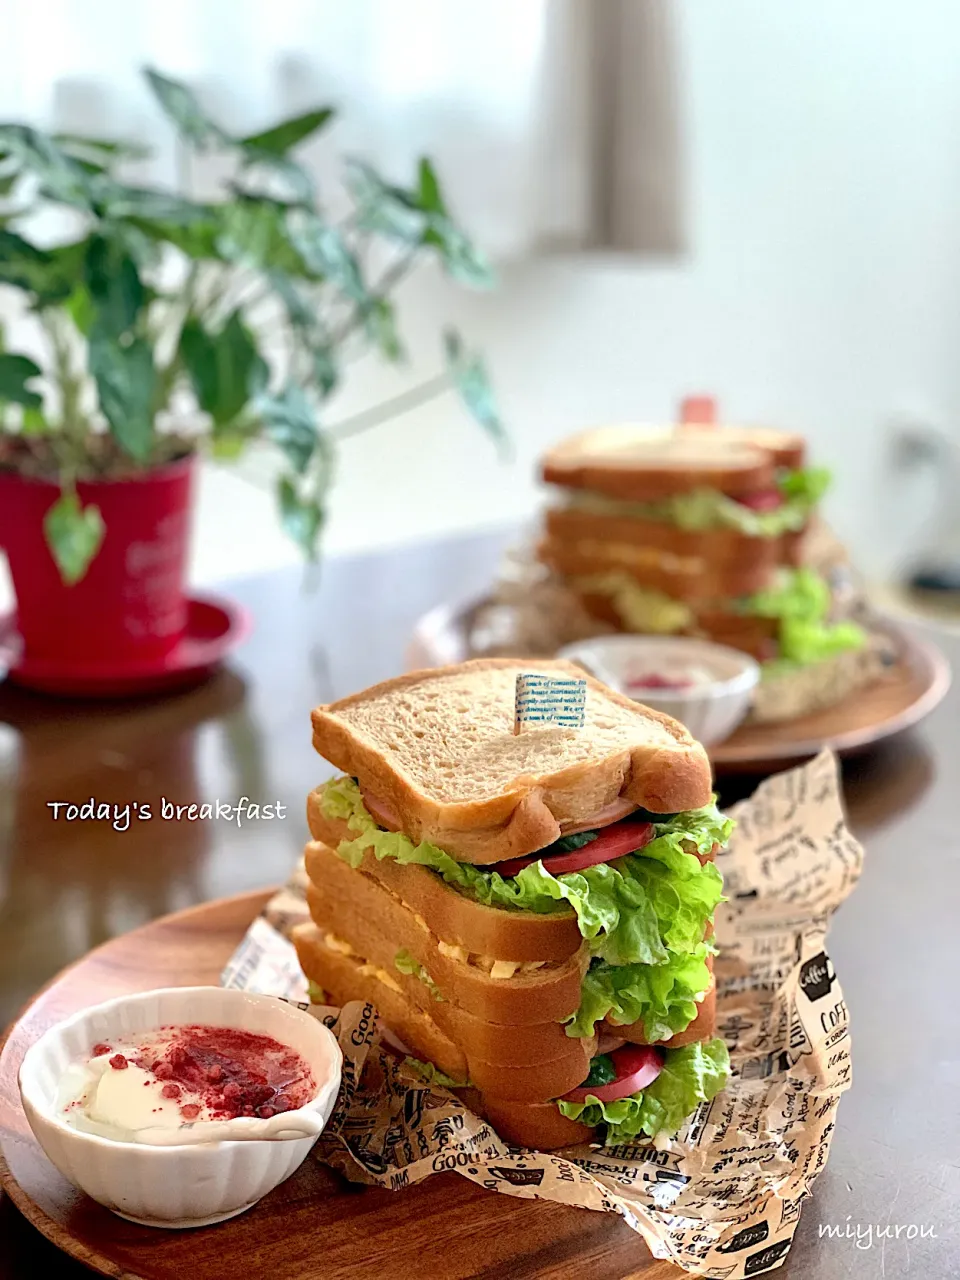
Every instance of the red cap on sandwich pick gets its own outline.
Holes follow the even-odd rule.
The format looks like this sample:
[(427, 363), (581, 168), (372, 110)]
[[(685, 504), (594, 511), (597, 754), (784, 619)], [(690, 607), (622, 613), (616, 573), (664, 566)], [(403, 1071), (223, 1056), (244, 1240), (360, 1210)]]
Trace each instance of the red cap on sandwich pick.
[(717, 407), (715, 398), (708, 395), (699, 394), (687, 396), (680, 401), (678, 422), (682, 425), (717, 425)]

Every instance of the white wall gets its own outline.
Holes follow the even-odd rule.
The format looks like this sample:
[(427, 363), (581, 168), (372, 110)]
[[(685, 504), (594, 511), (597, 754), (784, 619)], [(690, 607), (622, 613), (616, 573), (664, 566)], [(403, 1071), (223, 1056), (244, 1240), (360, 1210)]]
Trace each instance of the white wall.
[(486, 443), (445, 402), (346, 446), (331, 538), (333, 544), (480, 523), (504, 514), (521, 518), (537, 498), (532, 477), (537, 453), (560, 433), (603, 419), (663, 419), (688, 390), (712, 390), (730, 416), (802, 430), (838, 477), (828, 513), (872, 576), (887, 573), (921, 524), (928, 494), (891, 470), (887, 445), (890, 419), (906, 409), (931, 413), (951, 424), (960, 410), (960, 11), (947, 0), (807, 0), (802, 6), (761, 0), (681, 0), (677, 7), (689, 183), (689, 252), (685, 261), (648, 266), (627, 261), (547, 261), (510, 271), (498, 295), (462, 300), (425, 280), (411, 301), (418, 318), (453, 311), (487, 349), (517, 443), (518, 461), (510, 470), (498, 465)]

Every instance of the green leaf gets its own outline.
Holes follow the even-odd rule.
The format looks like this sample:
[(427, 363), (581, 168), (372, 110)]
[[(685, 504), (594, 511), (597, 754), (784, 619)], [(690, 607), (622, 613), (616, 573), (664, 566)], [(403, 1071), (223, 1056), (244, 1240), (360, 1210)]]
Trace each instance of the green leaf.
[(291, 324), (296, 328), (307, 329), (314, 327), (318, 319), (318, 309), (316, 303), (303, 296), (287, 273), (277, 269), (268, 272), (268, 281), (281, 300)]
[(37, 248), (17, 233), (0, 228), (0, 282), (34, 293), (41, 289), (52, 269), (50, 253)]
[(247, 195), (220, 208), (221, 227), (217, 239), (217, 252), (228, 261), (263, 270), (277, 269), (294, 278), (310, 278), (314, 275), (295, 246), (287, 224), (287, 207), (272, 200)]
[(265, 382), (262, 362), (253, 339), (238, 310), (232, 313), (220, 331), (212, 332), (204, 328), (200, 321), (191, 317), (183, 326), (180, 337), (179, 352), (190, 377), (200, 407), (210, 415), (218, 428), (233, 422)]
[(231, 183), (231, 188), (242, 198), (256, 199), (273, 202), (287, 209), (301, 207), (312, 209), (316, 202), (316, 192), (313, 179), (305, 167), (288, 155), (248, 152), (243, 155), (244, 170), (248, 175), (251, 170), (265, 170), (271, 177), (280, 179), (287, 189), (289, 199), (279, 200), (274, 191), (253, 190), (247, 184)]
[(474, 288), (490, 288), (495, 282), (495, 277), (489, 262), (464, 233), (448, 218), (441, 215), (435, 215), (430, 218), (429, 225), (422, 239), (424, 245), (435, 249), (447, 274), (462, 283)]
[(39, 179), (41, 192), (51, 199), (88, 211), (92, 209), (91, 179), (80, 164), (59, 147), (49, 135), (28, 126), (17, 124), (0, 124), (0, 150), (14, 157), (25, 170)]
[(676, 1049), (667, 1049), (660, 1073), (644, 1090), (624, 1098), (603, 1102), (591, 1094), (582, 1104), (557, 1100), (560, 1111), (567, 1117), (591, 1126), (606, 1125), (604, 1145), (615, 1145), (628, 1142), (644, 1134), (651, 1139), (660, 1133), (672, 1135), (678, 1131), (702, 1102), (711, 1101), (725, 1086), (729, 1076), (729, 1054), (723, 1040), (715, 1038)]
[(309, 269), (322, 278), (330, 281), (347, 297), (354, 301), (365, 302), (369, 296), (363, 281), (359, 263), (336, 228), (328, 225), (315, 213), (304, 212), (291, 227), (291, 238)]
[(192, 90), (182, 82), (163, 75), (151, 68), (145, 68), (144, 73), (150, 87), (163, 110), (182, 136), (201, 150), (217, 145), (227, 144), (230, 140), (228, 135), (206, 114)]
[(64, 309), (70, 317), (79, 333), (84, 337), (88, 337), (93, 327), (96, 317), (96, 309), (88, 289), (82, 283), (78, 283), (71, 294), (63, 303)]
[(508, 877), (454, 860), (446, 852), (427, 841), (416, 844), (405, 834), (380, 830), (365, 806), (359, 788), (352, 778), (340, 777), (325, 783), (319, 800), (325, 817), (345, 820), (356, 838), (342, 841), (335, 852), (355, 868), (369, 849), (377, 859), (431, 867), (451, 886), (487, 906), (526, 910), (541, 914), (572, 908), (592, 954), (613, 964), (665, 964), (671, 949), (692, 952), (702, 945), (705, 924), (721, 898), (722, 881), (713, 863), (702, 865), (688, 848), (704, 854), (727, 839), (732, 825), (713, 804), (654, 823), (655, 837), (637, 853), (583, 870), (552, 875), (539, 860)]
[(376, 297), (370, 306), (364, 309), (364, 325), (367, 335), (386, 359), (394, 362), (402, 360), (405, 353), (400, 339), (395, 307), (387, 297)]
[(267, 130), (236, 140), (239, 146), (249, 152), (283, 156), (291, 149), (319, 130), (323, 129), (335, 116), (335, 109), (328, 107), (313, 110), (285, 120)]
[(193, 260), (220, 260), (223, 256), (218, 245), (222, 227), (214, 217), (188, 222), (167, 221), (133, 215), (127, 218), (128, 224), (138, 230), (148, 239), (158, 245), (172, 245)]
[(99, 508), (92, 504), (82, 508), (76, 492), (65, 492), (46, 512), (43, 523), (45, 538), (65, 584), (74, 585), (84, 577), (90, 564), (99, 550), (104, 538), (105, 528)]
[(278, 395), (261, 395), (257, 406), (268, 437), (283, 450), (297, 474), (304, 475), (317, 447), (319, 433), (314, 410), (301, 387), (291, 383)]
[(357, 205), (359, 225), (363, 229), (377, 233), (411, 246), (418, 246), (422, 243), (427, 224), (427, 218), (420, 208), (417, 200), (402, 188), (386, 183), (369, 163), (353, 158), (346, 163), (346, 183)]
[(25, 406), (22, 411), (21, 420), (21, 434), (26, 437), (43, 435), (48, 431), (49, 425), (41, 409), (33, 406)]
[(290, 477), (281, 477), (278, 484), (278, 498), (282, 526), (287, 534), (300, 546), (311, 561), (316, 560), (318, 540), (324, 524), (325, 514), (322, 504), (315, 495), (301, 496)]
[(438, 178), (430, 160), (426, 157), (421, 157), (418, 168), (419, 186), (417, 203), (424, 212), (447, 215), (447, 208), (440, 187)]
[(137, 143), (118, 139), (108, 140), (67, 133), (59, 133), (52, 136), (52, 141), (58, 146), (71, 153), (78, 151), (82, 154), (90, 154), (116, 160), (140, 160), (149, 158), (152, 153), (149, 148)]
[(323, 346), (312, 350), (312, 355), (314, 375), (322, 395), (326, 397), (330, 395), (339, 383), (339, 371), (336, 361), (336, 348), (332, 346)]
[(449, 373), (467, 409), (475, 419), (502, 448), (508, 443), (508, 436), (498, 413), (485, 364), (480, 354), (466, 352), (459, 334), (449, 327), (444, 334), (444, 345)]
[(83, 265), (83, 275), (96, 315), (96, 323), (104, 332), (118, 337), (134, 328), (145, 302), (145, 290), (136, 264), (121, 241), (94, 235), (89, 242)]
[(89, 367), (97, 387), (100, 408), (110, 427), (111, 433), (125, 451), (137, 461), (145, 462), (149, 459), (153, 442), (152, 408), (156, 377), (152, 351), (143, 339), (137, 338), (124, 347), (111, 335), (96, 327), (91, 336), (89, 346)]
[(42, 397), (36, 392), (29, 389), (26, 384), (32, 379), (42, 375), (42, 370), (34, 361), (26, 356), (8, 353), (0, 353), (0, 401), (14, 402), (38, 410), (42, 404)]
[(156, 223), (172, 223), (186, 228), (196, 224), (209, 224), (216, 207), (197, 203), (170, 193), (130, 185), (113, 184), (109, 194), (108, 214), (112, 218), (140, 218)]
[(693, 952), (668, 952), (665, 962), (655, 964), (633, 963), (622, 965), (595, 962), (583, 977), (580, 1006), (567, 1025), (567, 1034), (574, 1037), (588, 1037), (594, 1034), (597, 1024), (608, 1018), (613, 1023), (626, 1026), (641, 1022), (648, 1042), (667, 1039), (685, 1030), (697, 1016), (698, 1002), (710, 986), (711, 974), (706, 962), (710, 952), (708, 944), (702, 944)]

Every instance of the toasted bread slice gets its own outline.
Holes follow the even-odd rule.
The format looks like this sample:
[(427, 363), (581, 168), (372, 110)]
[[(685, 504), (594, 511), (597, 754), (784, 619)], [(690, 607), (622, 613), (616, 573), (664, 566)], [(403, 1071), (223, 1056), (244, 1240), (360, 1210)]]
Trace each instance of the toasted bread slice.
[(729, 438), (721, 430), (680, 429), (661, 431), (629, 424), (587, 430), (558, 444), (543, 457), (542, 475), (546, 482), (569, 487), (580, 488), (634, 501), (656, 501), (667, 496), (706, 487), (737, 497), (773, 487), (776, 469), (771, 452), (754, 444)]
[(804, 465), (807, 441), (801, 435), (767, 427), (685, 423), (682, 430), (692, 432), (713, 432), (727, 442), (750, 445), (769, 453), (778, 468), (798, 468)]
[(401, 829), (415, 841), (430, 841), (460, 861), (484, 864), (533, 853), (555, 841), (566, 827), (588, 823), (621, 799), (654, 812), (675, 812), (709, 803), (712, 778), (706, 752), (676, 720), (641, 706), (588, 676), (585, 726), (580, 730), (552, 726), (514, 735), (515, 677), (526, 671), (582, 677), (582, 670), (567, 662), (507, 659), (480, 660), (400, 676), (313, 712), (314, 744), (319, 753), (358, 780), (364, 793), (377, 796), (396, 815)]
[(743, 568), (764, 566), (771, 569), (785, 560), (782, 538), (753, 537), (734, 529), (723, 528), (704, 531), (687, 531), (667, 522), (553, 506), (545, 512), (545, 527), (548, 538), (566, 543), (590, 541), (645, 547), (677, 557), (699, 559), (706, 566), (723, 567), (733, 564)]
[(738, 562), (712, 564), (701, 556), (680, 556), (654, 548), (594, 539), (573, 541), (555, 538), (541, 540), (538, 550), (540, 559), (559, 573), (572, 577), (585, 577), (617, 571), (626, 573), (641, 585), (685, 602), (733, 598), (751, 594), (772, 585), (777, 564), (762, 559), (745, 564)]
[(503, 958), (447, 949), (416, 914), (375, 880), (350, 867), (324, 846), (315, 842), (307, 847), (307, 902), (314, 923), (350, 944), (359, 955), (369, 955), (372, 944), (366, 934), (375, 934), (385, 945), (380, 954), (392, 967), (398, 950), (405, 949), (427, 972), (443, 998), (483, 1020), (515, 1026), (563, 1020), (575, 1013), (580, 1003), (582, 979), (589, 960), (585, 946), (565, 960), (536, 968), (520, 968), (508, 979), (491, 977), (493, 963)]
[[(359, 869), (405, 903), (410, 910), (424, 919), (429, 929), (439, 940), (474, 953), (492, 955), (504, 960), (524, 962), (563, 960), (577, 953), (583, 941), (574, 912), (570, 909), (544, 914), (486, 906), (451, 888), (433, 870), (413, 864), (403, 866), (392, 859), (377, 860), (369, 851), (364, 857)], [(355, 835), (344, 821), (325, 818), (320, 808), (319, 787), (308, 799), (308, 823), (313, 838), (335, 849), (341, 841), (354, 839)], [(308, 846), (308, 871), (311, 856)]]
[(386, 1023), (417, 1056), (433, 1062), (453, 1079), (468, 1080), (480, 1090), (513, 1102), (538, 1102), (557, 1097), (576, 1087), (586, 1077), (597, 1039), (570, 1039), (570, 1050), (565, 1056), (520, 1065), (465, 1052), (421, 1006), (410, 1000), (400, 983), (384, 968), (370, 963), (362, 956), (347, 955), (327, 945), (321, 930), (310, 924), (297, 926), (293, 936), (301, 966), (307, 978), (321, 986), (339, 1005), (358, 999), (373, 1002)]

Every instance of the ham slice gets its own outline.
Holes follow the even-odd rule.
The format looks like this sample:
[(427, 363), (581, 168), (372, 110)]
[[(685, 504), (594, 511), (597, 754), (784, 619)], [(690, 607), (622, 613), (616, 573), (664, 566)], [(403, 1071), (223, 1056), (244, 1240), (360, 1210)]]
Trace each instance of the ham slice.
[(403, 829), (399, 818), (392, 806), (386, 801), (361, 788), (364, 804), (368, 811), (379, 826), (389, 831), (397, 832)]

